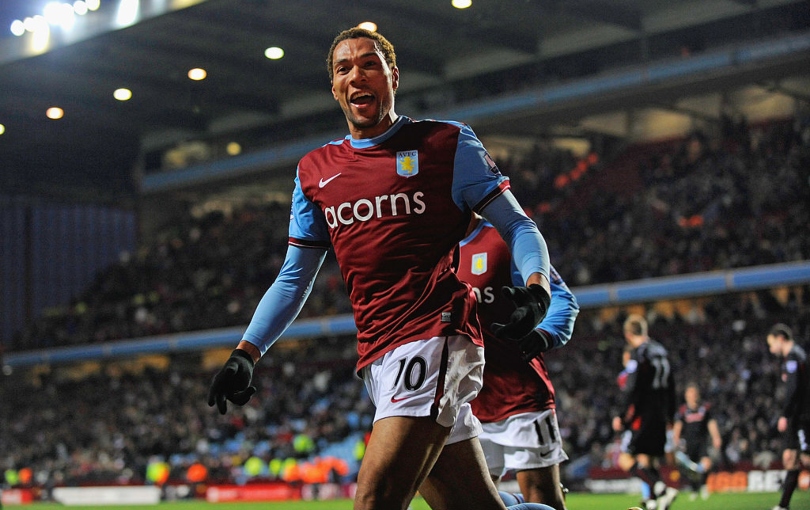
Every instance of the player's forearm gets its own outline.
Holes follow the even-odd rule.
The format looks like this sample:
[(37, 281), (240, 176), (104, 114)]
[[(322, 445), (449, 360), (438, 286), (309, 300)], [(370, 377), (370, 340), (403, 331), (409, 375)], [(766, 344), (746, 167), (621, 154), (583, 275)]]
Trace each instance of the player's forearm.
[(507, 191), (497, 197), (481, 211), (482, 215), (495, 227), (510, 249), (514, 263), (527, 285), (535, 283), (539, 284), (545, 288), (547, 292), (551, 292), (549, 283), (550, 261), (546, 242), (533, 221), (527, 217), (511, 193)]
[(547, 246), (544, 239), (530, 219), (526, 218), (527, 222), (522, 223), (511, 240), (510, 249), (517, 268), (526, 281), (528, 285), (537, 284), (543, 287), (550, 295), (551, 291), (549, 274), (550, 268)]
[(573, 294), (564, 284), (551, 283), (551, 303), (545, 317), (538, 327), (549, 334), (553, 340), (553, 346), (556, 348), (564, 345), (570, 340), (572, 336), (576, 318), (579, 312), (579, 306)]
[(782, 416), (789, 417), (793, 416), (798, 406), (797, 400), (798, 392), (797, 390), (798, 386), (797, 378), (793, 376), (789, 376), (787, 382), (786, 388), (785, 403), (782, 414)]
[(627, 377), (623, 393), (622, 403), (624, 408), (628, 408), (634, 405), (639, 400), (641, 396), (638, 390), (639, 382), (639, 377), (637, 369), (630, 370), (633, 364), (637, 365), (638, 361), (631, 358), (631, 359), (626, 368), (628, 376)]
[(312, 288), (312, 284), (325, 257), (325, 250), (305, 248), (290, 246), (284, 263), (277, 278), (262, 298), (243, 336), (242, 340), (253, 345), (262, 356), (295, 319), (303, 306)]
[(672, 430), (672, 436), (673, 444), (677, 447), (680, 442), (680, 438), (683, 424), (680, 420), (674, 422)]

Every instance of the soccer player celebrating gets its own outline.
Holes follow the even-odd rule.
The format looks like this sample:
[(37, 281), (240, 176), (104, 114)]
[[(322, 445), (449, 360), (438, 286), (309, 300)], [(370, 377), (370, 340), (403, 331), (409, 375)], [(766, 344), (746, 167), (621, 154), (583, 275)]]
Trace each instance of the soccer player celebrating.
[(673, 427), (673, 442), (676, 448), (680, 448), (683, 439), (683, 450), (678, 449), (675, 455), (676, 461), (681, 469), (686, 473), (693, 490), (692, 497), (699, 493), (704, 500), (709, 496), (706, 480), (713, 465), (712, 457), (709, 453), (709, 440), (713, 449), (719, 453), (722, 445), (722, 440), (717, 422), (713, 416), (710, 404), (701, 401), (700, 392), (697, 383), (689, 382), (686, 387), (684, 394), (685, 403), (681, 405), (676, 415)]
[[(472, 292), (456, 275), (453, 264), (456, 247), (466, 233), (473, 211), (487, 218), (505, 238), (526, 285), (512, 289), (517, 308), (499, 334), (515, 341), (528, 335), (546, 314), (550, 299), (548, 251), (544, 239), (512, 195), (508, 183), (469, 126), (453, 121), (416, 121), (394, 113), (394, 100), (400, 77), (393, 45), (380, 34), (356, 28), (339, 33), (329, 51), (326, 62), (334, 96), (347, 120), (349, 135), (312, 151), (299, 160), (293, 193), (288, 252), (280, 273), (261, 300), (241, 341), (211, 383), (208, 401), (225, 414), (228, 400), (243, 406), (256, 390), (251, 384), (253, 366), (296, 317), (307, 296), (328, 248), (332, 246), (351, 300), (357, 329), (358, 370), (376, 407), (373, 429), (358, 475), (354, 510), (405, 510), (418, 489), (432, 508), (493, 510), (505, 508), (489, 475), (477, 436), (481, 428), (469, 405), (481, 387), (484, 363), (483, 340)], [(521, 510), (548, 508), (543, 505), (523, 504)]]
[(563, 449), (555, 408), (555, 394), (542, 353), (565, 344), (571, 337), (579, 307), (574, 296), (555, 270), (551, 268), (551, 303), (547, 315), (534, 331), (518, 342), (497, 337), (487, 326), (507, 321), (514, 308), (514, 304), (500, 289), (523, 285), (522, 278), (512, 261), (509, 249), (490, 223), (476, 215), (471, 223), (470, 233), (460, 244), (458, 277), (472, 285), (479, 304), (478, 313), (484, 332), (486, 362), (483, 388), (472, 402), (473, 413), (482, 423), (483, 431), (479, 437), (491, 476), (496, 483), (508, 470), (514, 470), (522, 494), (527, 501), (544, 503), (558, 510), (566, 509), (560, 481), (559, 464), (568, 458)]
[(622, 469), (637, 476), (652, 488), (652, 496), (644, 503), (648, 510), (666, 510), (679, 493), (674, 487), (668, 487), (659, 474), (658, 465), (665, 452), (667, 429), (671, 424), (675, 413), (675, 396), (674, 379), (666, 349), (661, 344), (649, 338), (647, 321), (641, 315), (631, 314), (624, 322), (623, 329), (625, 340), (632, 349), (630, 358), (625, 368), (628, 375), (623, 395), (623, 414), (613, 418), (613, 430), (624, 433), (619, 464)]
[(772, 510), (787, 510), (793, 493), (797, 487), (800, 470), (802, 466), (810, 467), (810, 377), (807, 356), (803, 348), (795, 343), (791, 329), (783, 323), (778, 323), (771, 328), (767, 336), (767, 341), (770, 353), (784, 359), (782, 366), (782, 378), (786, 385), (785, 403), (777, 424), (779, 432), (785, 433), (785, 447), (782, 458), (783, 466), (787, 471), (779, 504)]

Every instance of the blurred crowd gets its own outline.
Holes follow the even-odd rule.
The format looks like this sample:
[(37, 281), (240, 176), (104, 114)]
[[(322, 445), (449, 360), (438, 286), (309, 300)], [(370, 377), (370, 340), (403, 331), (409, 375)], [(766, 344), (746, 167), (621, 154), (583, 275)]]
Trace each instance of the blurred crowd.
[[(697, 132), (685, 139), (626, 150), (608, 162), (597, 153), (577, 159), (569, 151), (540, 143), (531, 152), (499, 161), (502, 172), (511, 177), (515, 194), (539, 225), (549, 245), (552, 262), (571, 286), (587, 285), (810, 259), (810, 184), (810, 122), (798, 119), (755, 127), (731, 122), (713, 138)], [(175, 219), (135, 253), (122, 255), (122, 261), (98, 275), (93, 284), (69, 305), (47, 311), (16, 335), (9, 350), (104, 342), (112, 340), (247, 324), (265, 290), (272, 282), (283, 261), (287, 246), (289, 203), (245, 204), (228, 212), (216, 211)], [(337, 265), (328, 258), (300, 317), (311, 317), (350, 313), (350, 307)]]
[[(351, 336), (282, 342), (268, 352), (256, 369), (257, 394), (245, 407), (231, 406), (224, 417), (207, 404), (207, 387), (217, 367), (202, 369), (201, 353), (175, 354), (164, 364), (114, 362), (92, 363), (72, 369), (41, 371), (30, 377), (6, 377), (0, 388), (0, 466), (10, 485), (30, 485), (40, 488), (91, 483), (189, 483), (193, 466), (204, 468), (204, 482), (244, 483), (253, 480), (300, 482), (350, 481), (356, 473), (374, 413), (362, 381), (354, 374), (355, 342)], [(779, 361), (768, 353), (764, 335), (776, 320), (793, 325), (798, 342), (810, 348), (810, 285), (781, 293), (751, 292), (689, 301), (690, 305), (677, 310), (650, 307), (643, 310), (651, 324), (650, 335), (669, 349), (680, 397), (687, 382), (697, 381), (720, 426), (724, 446), (716, 455), (719, 468), (730, 469), (741, 464), (763, 468), (778, 468), (782, 435), (775, 430), (784, 394)], [(618, 411), (620, 391), (617, 381), (624, 345), (621, 329), (625, 311), (608, 316), (597, 310), (585, 310), (580, 314), (572, 342), (545, 356), (557, 392), (559, 421), (565, 449), (579, 470), (566, 476), (572, 486), (593, 467), (609, 468), (615, 465), (618, 438), (611, 429), (611, 417)], [(324, 459), (340, 459), (339, 468), (310, 475), (305, 471)], [(154, 463), (165, 465), (165, 477), (151, 475)], [(8, 479), (8, 474), (25, 470), (28, 479)]]
[[(244, 481), (246, 460), (260, 458), (263, 477), (286, 477), (271, 461), (291, 459), (299, 464), (334, 451), (348, 464), (332, 475), (350, 478), (374, 413), (352, 368), (356, 357), (353, 338), (330, 338), (278, 344), (257, 368), (259, 392), (249, 405), (222, 416), (205, 404), (207, 387), (214, 370), (200, 370), (204, 353), (174, 355), (167, 365), (127, 370), (113, 363), (74, 373), (42, 371), (27, 378), (7, 376), (0, 387), (0, 469), (25, 470), (30, 483), (42, 486), (100, 481), (141, 482), (155, 460), (167, 463), (173, 477), (201, 463), (211, 479)], [(538, 144), (533, 151), (498, 161), (502, 171), (512, 179), (515, 192), (548, 240), (553, 263), (571, 286), (585, 285), (810, 259), (810, 125), (804, 118), (755, 126), (729, 121), (712, 137), (698, 132), (684, 139), (624, 150), (619, 157), (593, 153), (582, 159), (551, 145)], [(247, 324), (261, 296), (277, 274), (286, 252), (288, 204), (246, 204), (232, 211), (190, 215), (159, 231), (153, 240), (102, 273), (86, 291), (67, 306), (44, 314), (18, 334), (9, 350), (64, 346)], [(780, 404), (779, 363), (768, 354), (763, 335), (777, 319), (794, 326), (798, 342), (810, 348), (810, 288), (801, 287), (789, 290), (753, 292), (693, 300), (686, 309), (646, 308), (652, 336), (671, 350), (679, 386), (697, 379), (707, 400), (713, 402), (724, 441), (721, 462), (774, 463), (780, 448), (774, 425)], [(569, 455), (600, 467), (610, 465), (617, 441), (609, 426), (619, 396), (615, 378), (621, 369), (621, 313), (587, 309), (579, 316), (572, 343), (546, 357), (558, 392), (560, 422)], [(327, 259), (301, 317), (351, 313), (340, 274), (332, 259)]]
[[(7, 377), (0, 386), (0, 473), (5, 473), (7, 483), (41, 487), (87, 484), (187, 482), (192, 465), (204, 466), (206, 482), (241, 483), (250, 478), (296, 482), (302, 479), (301, 467), (328, 453), (341, 460), (339, 472), (325, 474), (340, 479), (355, 472), (363, 452), (365, 436), (370, 429), (373, 412), (361, 381), (354, 375), (354, 344), (351, 338), (299, 342), (290, 348), (281, 345), (274, 353), (266, 356), (255, 372), (254, 382), (260, 390), (246, 407), (231, 406), (226, 416), (207, 405), (207, 390), (212, 374), (201, 369), (200, 354), (176, 355), (166, 363), (137, 363), (115, 362), (35, 373), (32, 378)], [(153, 466), (165, 466), (167, 476), (154, 476)], [(257, 469), (247, 469), (249, 459)]]
[(627, 149), (615, 164), (590, 170), (560, 191), (553, 186), (559, 173), (520, 169), (521, 185), (531, 186), (534, 177), (537, 185), (521, 191), (523, 197), (548, 197), (535, 208), (535, 218), (549, 244), (553, 263), (571, 285), (588, 285), (808, 259), (810, 244), (807, 226), (810, 222), (810, 125), (797, 120), (750, 128), (743, 122), (732, 123), (717, 136), (710, 137), (698, 132), (683, 140)]

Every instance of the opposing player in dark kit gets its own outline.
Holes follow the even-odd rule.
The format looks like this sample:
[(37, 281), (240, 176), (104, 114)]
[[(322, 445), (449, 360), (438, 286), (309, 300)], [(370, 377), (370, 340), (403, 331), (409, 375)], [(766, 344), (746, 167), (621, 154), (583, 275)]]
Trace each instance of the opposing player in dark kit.
[(767, 340), (770, 352), (783, 360), (782, 369), (782, 379), (786, 385), (785, 401), (777, 425), (778, 431), (784, 433), (785, 446), (782, 458), (783, 467), (787, 470), (779, 503), (773, 510), (787, 510), (794, 491), (798, 484), (799, 473), (802, 467), (810, 467), (810, 375), (807, 355), (804, 349), (795, 342), (791, 328), (782, 323), (777, 323), (768, 331)]
[(699, 493), (703, 499), (708, 498), (709, 494), (706, 481), (714, 463), (710, 448), (715, 452), (719, 452), (722, 445), (722, 440), (718, 425), (713, 413), (711, 404), (701, 400), (699, 386), (695, 383), (688, 383), (684, 393), (685, 403), (678, 408), (673, 427), (673, 442), (676, 448), (675, 458), (680, 470), (685, 474), (692, 488), (692, 499)]
[(623, 329), (625, 340), (632, 349), (630, 357), (625, 368), (627, 375), (623, 396), (622, 414), (613, 418), (613, 430), (624, 433), (619, 463), (620, 467), (638, 477), (651, 488), (652, 496), (643, 503), (648, 510), (667, 510), (678, 495), (678, 490), (667, 485), (660, 475), (658, 468), (660, 460), (664, 456), (667, 439), (667, 428), (671, 426), (675, 411), (675, 389), (674, 378), (666, 349), (648, 336), (648, 323), (641, 315), (632, 314), (624, 322)]

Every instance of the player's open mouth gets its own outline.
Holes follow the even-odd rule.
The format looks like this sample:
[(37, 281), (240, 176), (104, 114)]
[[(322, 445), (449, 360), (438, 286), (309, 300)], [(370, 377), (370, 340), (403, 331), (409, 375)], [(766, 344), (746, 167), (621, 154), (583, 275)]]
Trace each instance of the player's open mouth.
[(351, 104), (355, 106), (362, 107), (371, 104), (374, 100), (374, 96), (366, 93), (361, 93), (363, 94), (358, 94), (354, 96), (350, 100)]

